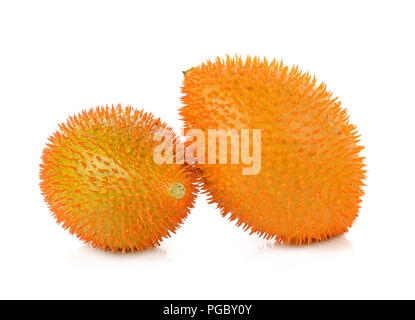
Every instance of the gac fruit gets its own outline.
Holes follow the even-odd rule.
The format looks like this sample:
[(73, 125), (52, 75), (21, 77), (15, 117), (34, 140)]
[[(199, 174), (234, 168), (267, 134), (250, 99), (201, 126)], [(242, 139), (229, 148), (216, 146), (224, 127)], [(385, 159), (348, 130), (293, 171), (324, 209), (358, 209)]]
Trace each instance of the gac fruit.
[[(364, 158), (359, 155), (363, 147), (359, 145), (359, 137), (355, 126), (349, 123), (346, 110), (341, 107), (341, 103), (328, 92), (324, 83), (318, 84), (315, 78), (295, 67), (288, 68), (281, 63), (255, 57), (243, 60), (239, 57), (232, 58), (228, 56), (224, 59), (217, 58), (214, 62), (209, 61), (187, 71), (184, 79), (181, 115), (185, 124), (185, 133), (190, 129), (202, 130), (207, 137), (209, 129), (229, 131), (247, 129), (252, 133), (255, 128), (261, 131), (260, 153), (261, 167), (257, 174), (244, 175), (241, 170), (247, 166), (240, 163), (208, 163), (199, 159), (196, 165), (200, 170), (204, 184), (203, 190), (208, 196), (209, 201), (217, 204), (223, 216), (229, 215), (230, 220), (236, 220), (237, 224), (268, 239), (274, 239), (278, 242), (297, 245), (324, 240), (345, 233), (358, 216), (365, 178)], [(226, 148), (225, 153), (229, 156), (231, 149), (229, 143), (221, 147), (219, 143), (216, 149)], [(249, 137), (249, 152), (254, 153), (253, 137)]]
[[(99, 249), (124, 252), (147, 249), (158, 245), (163, 237), (168, 237), (183, 221), (194, 204), (196, 189), (194, 170), (186, 164), (156, 164), (153, 160), (153, 151), (159, 143), (152, 138), (158, 130), (165, 130), (176, 139), (171, 129), (151, 115), (128, 107), (124, 109), (119, 105), (115, 107), (98, 107), (71, 117), (50, 137), (46, 147), (43, 151), (40, 175), (40, 187), (45, 200), (57, 222), (84, 241)], [(169, 157), (176, 157), (176, 152), (172, 152)]]

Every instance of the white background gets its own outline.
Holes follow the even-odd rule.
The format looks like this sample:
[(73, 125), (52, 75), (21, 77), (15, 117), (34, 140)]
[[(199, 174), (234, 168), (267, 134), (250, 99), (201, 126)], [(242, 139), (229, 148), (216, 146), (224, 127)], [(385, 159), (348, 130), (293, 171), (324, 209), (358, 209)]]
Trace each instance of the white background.
[[(0, 298), (109, 298), (168, 299), (229, 298), (263, 299), (292, 298), (414, 298), (415, 270), (414, 140), (415, 92), (414, 5), (413, 1), (154, 1), (73, 1), (0, 1), (0, 138)], [(56, 224), (40, 195), (38, 174), (41, 152), (49, 135), (70, 115), (97, 105), (122, 103), (154, 113), (180, 132), (182, 125), (178, 118), (183, 71), (202, 62), (226, 54), (249, 54), (281, 59), (288, 65), (297, 64), (302, 70), (311, 72), (341, 99), (361, 133), (369, 171), (366, 192), (358, 220), (347, 235), (324, 243), (301, 248), (276, 246), (242, 231), (220, 215), (214, 205), (208, 205), (204, 196), (198, 198), (196, 207), (177, 234), (164, 241), (161, 248), (124, 256), (101, 252), (86, 246)]]

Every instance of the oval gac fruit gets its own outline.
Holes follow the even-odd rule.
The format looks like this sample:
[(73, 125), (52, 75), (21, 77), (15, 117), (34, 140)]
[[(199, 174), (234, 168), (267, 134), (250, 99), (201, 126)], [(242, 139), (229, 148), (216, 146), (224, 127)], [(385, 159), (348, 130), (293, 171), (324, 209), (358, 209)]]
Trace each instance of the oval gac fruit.
[[(273, 238), (282, 243), (300, 244), (327, 239), (345, 233), (358, 215), (365, 177), (364, 160), (360, 155), (362, 147), (358, 145), (359, 137), (355, 126), (349, 123), (347, 113), (336, 98), (307, 73), (303, 73), (296, 67), (289, 68), (281, 63), (248, 57), (245, 61), (238, 57), (232, 58), (228, 56), (224, 59), (217, 58), (214, 62), (209, 61), (187, 71), (184, 79), (181, 115), (185, 124), (185, 132), (190, 129), (202, 130), (207, 137), (210, 129), (238, 132), (242, 147), (242, 130), (249, 129), (249, 150), (241, 150), (240, 159), (247, 152), (260, 151), (260, 168), (245, 176), (242, 170), (248, 166), (242, 162), (218, 164), (206, 162), (196, 164), (203, 176), (204, 190), (209, 196), (210, 201), (216, 203), (224, 216), (228, 215), (240, 225), (269, 239)], [(229, 143), (222, 147), (217, 142), (217, 152), (225, 151), (228, 157), (232, 151)], [(255, 147), (253, 143), (253, 129), (260, 130), (260, 144)]]

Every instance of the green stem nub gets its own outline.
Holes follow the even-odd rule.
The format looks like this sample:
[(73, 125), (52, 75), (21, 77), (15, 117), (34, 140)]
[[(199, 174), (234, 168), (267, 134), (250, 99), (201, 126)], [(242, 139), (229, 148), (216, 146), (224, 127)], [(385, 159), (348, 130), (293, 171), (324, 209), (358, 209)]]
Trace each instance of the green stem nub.
[(194, 69), (193, 67), (185, 71), (182, 71), (185, 77), (187, 74), (188, 73)]

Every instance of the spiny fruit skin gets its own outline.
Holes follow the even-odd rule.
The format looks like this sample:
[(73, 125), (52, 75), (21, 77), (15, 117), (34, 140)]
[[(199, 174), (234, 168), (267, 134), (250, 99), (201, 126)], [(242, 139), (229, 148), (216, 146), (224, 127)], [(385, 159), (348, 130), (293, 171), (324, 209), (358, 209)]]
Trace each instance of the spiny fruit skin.
[(153, 141), (153, 135), (158, 129), (165, 130), (175, 137), (171, 129), (151, 115), (127, 107), (123, 110), (120, 105), (116, 107), (98, 107), (69, 118), (66, 124), (61, 124), (58, 131), (50, 137), (47, 146), (43, 151), (40, 175), (40, 185), (43, 196), (57, 222), (84, 241), (104, 250), (119, 251), (123, 252), (147, 249), (158, 245), (160, 240), (176, 230), (193, 206), (196, 192), (194, 170), (186, 164), (156, 164), (153, 160), (153, 150), (160, 142)]
[[(207, 135), (207, 129), (261, 129), (261, 170), (258, 175), (242, 175), (243, 164), (196, 164), (202, 173), (203, 191), (208, 194), (210, 202), (216, 202), (223, 216), (227, 215), (239, 225), (268, 239), (274, 239), (278, 242), (298, 245), (321, 241), (347, 232), (357, 216), (360, 205), (365, 176), (364, 159), (359, 154), (363, 147), (358, 145), (359, 139), (355, 126), (349, 123), (346, 111), (327, 89), (324, 84), (319, 84), (307, 73), (303, 73), (296, 67), (289, 68), (281, 63), (248, 57), (244, 62), (240, 57), (231, 58), (227, 55), (226, 59), (217, 58), (214, 62), (209, 61), (185, 73), (183, 92), (183, 105), (179, 112), (185, 123), (184, 129), (200, 129)], [(229, 142), (226, 154), (230, 154)]]

